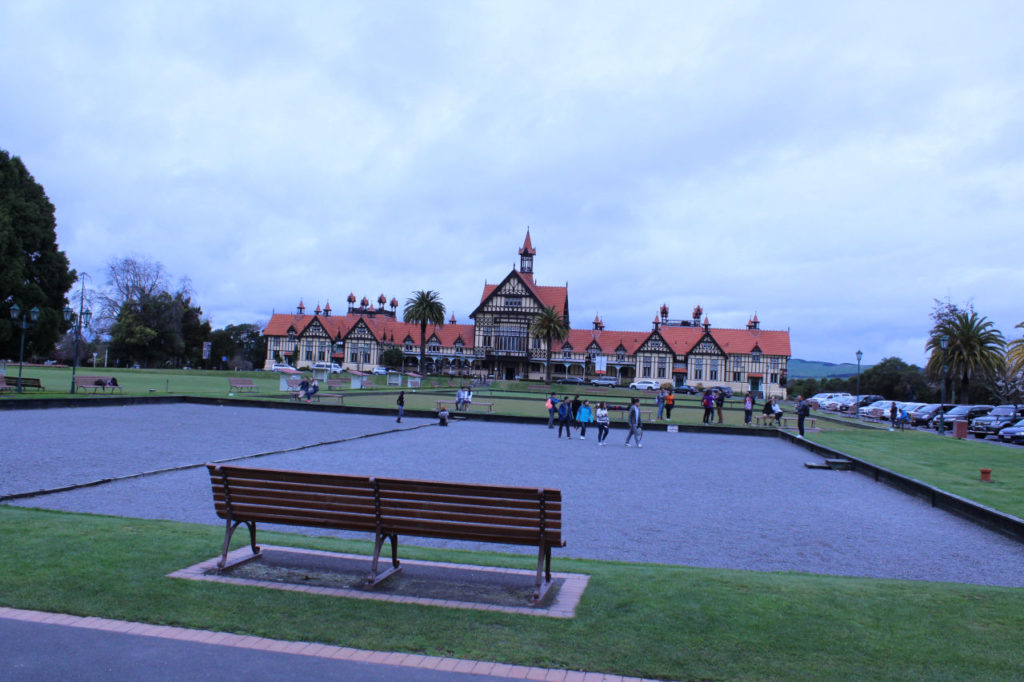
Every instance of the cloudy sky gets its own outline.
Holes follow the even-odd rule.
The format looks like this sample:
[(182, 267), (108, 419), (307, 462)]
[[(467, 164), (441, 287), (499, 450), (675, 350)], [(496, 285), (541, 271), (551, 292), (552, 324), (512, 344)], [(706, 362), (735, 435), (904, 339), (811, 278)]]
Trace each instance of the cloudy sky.
[(56, 206), (60, 248), (100, 286), (109, 261), (131, 255), (160, 261), (174, 278), (188, 277), (213, 326), (265, 320), (299, 303), (344, 309), (347, 295), (406, 299), (414, 289), (436, 289), (459, 322), (467, 322), (486, 282), (496, 283), (510, 272), (529, 225), (539, 285), (568, 285), (572, 325), (587, 328), (597, 313), (613, 329), (648, 329), (662, 302), (675, 319), (702, 305), (714, 326), (742, 327), (755, 312), (765, 328), (791, 330), (793, 357), (851, 363), (859, 347), (867, 364), (893, 355), (921, 365), (934, 298), (972, 304), (1011, 339), (1024, 319), (1021, 223), (1024, 212), (1024, 2), (958, 2), (387, 2), (62, 2), (0, 1), (0, 147), (21, 158)]

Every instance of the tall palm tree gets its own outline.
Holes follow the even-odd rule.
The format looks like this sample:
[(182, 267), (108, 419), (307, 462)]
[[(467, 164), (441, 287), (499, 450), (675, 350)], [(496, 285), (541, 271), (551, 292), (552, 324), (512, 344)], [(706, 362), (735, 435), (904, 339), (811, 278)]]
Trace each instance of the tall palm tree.
[[(1012, 371), (1017, 372), (1024, 371), (1024, 337), (1010, 342), (1007, 347), (1006, 358), (1008, 364)], [(1019, 329), (1024, 329), (1024, 321), (1015, 326)]]
[[(991, 321), (968, 309), (952, 311), (939, 319), (931, 331), (926, 347), (932, 353), (925, 367), (930, 375), (942, 379), (943, 367), (948, 369), (953, 380), (960, 380), (960, 400), (966, 400), (970, 383), (972, 379), (996, 374), (1004, 360), (1003, 355), (1005, 344), (1003, 334), (996, 329)], [(943, 351), (941, 344), (942, 336), (947, 338), (947, 348)]]
[(568, 337), (569, 328), (563, 316), (557, 312), (554, 308), (549, 306), (545, 308), (538, 318), (534, 321), (530, 328), (530, 334), (535, 337), (544, 339), (546, 343), (546, 365), (545, 382), (551, 384), (551, 364), (553, 340), (561, 341)]
[(425, 374), (426, 334), (427, 325), (443, 326), (445, 313), (445, 307), (440, 298), (440, 294), (434, 290), (425, 291), (421, 290), (413, 292), (412, 298), (407, 299), (404, 309), (404, 322), (409, 323), (417, 323), (420, 327), (420, 342), (419, 371)]

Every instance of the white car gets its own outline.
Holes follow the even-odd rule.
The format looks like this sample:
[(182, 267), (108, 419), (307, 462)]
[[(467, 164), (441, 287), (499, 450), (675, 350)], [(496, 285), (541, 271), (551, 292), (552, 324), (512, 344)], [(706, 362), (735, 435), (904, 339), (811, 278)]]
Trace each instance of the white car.
[(339, 364), (331, 362), (318, 362), (311, 365), (311, 369), (316, 370), (325, 370), (331, 373), (341, 373), (343, 370)]
[(629, 389), (650, 390), (659, 390), (661, 386), (660, 382), (656, 380), (646, 379), (640, 379), (629, 384)]
[(387, 375), (389, 371), (386, 367), (377, 367), (373, 368), (372, 373), (378, 375)]
[(274, 363), (271, 368), (271, 371), (275, 372), (294, 373), (298, 371), (294, 368), (286, 363)]

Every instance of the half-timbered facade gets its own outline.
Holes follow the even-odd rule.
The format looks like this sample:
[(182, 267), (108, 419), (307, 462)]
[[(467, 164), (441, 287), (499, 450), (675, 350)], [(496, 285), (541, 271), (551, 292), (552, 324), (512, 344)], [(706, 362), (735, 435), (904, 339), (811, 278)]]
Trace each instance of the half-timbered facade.
[(521, 264), (496, 284), (485, 284), (479, 305), (469, 314), (473, 324), (457, 324), (453, 314), (448, 324), (428, 328), (426, 346), (427, 367), (419, 368), (420, 326), (397, 320), (398, 301), (380, 296), (374, 309), (365, 296), (357, 308), (355, 296), (350, 293), (348, 314), (333, 317), (329, 305), (307, 316), (301, 302), (295, 314), (275, 314), (263, 332), (268, 338), (267, 369), (275, 362), (289, 360), (300, 368), (331, 360), (347, 369), (367, 371), (382, 364), (381, 355), (390, 348), (400, 348), (407, 368), (425, 372), (486, 376), (501, 379), (543, 379), (547, 352), (544, 339), (531, 336), (530, 327), (545, 308), (550, 307), (562, 315), (570, 331), (565, 341), (555, 342), (551, 355), (554, 378), (608, 376), (626, 384), (635, 379), (653, 379), (668, 383), (729, 387), (738, 392), (750, 390), (763, 395), (785, 396), (790, 343), (788, 331), (762, 330), (755, 314), (743, 329), (715, 328), (699, 305), (688, 320), (671, 320), (664, 304), (654, 318), (651, 331), (617, 331), (605, 329), (602, 320), (595, 318), (590, 329), (571, 329), (567, 286), (540, 286), (533, 277), (535, 251), (529, 232), (519, 253)]

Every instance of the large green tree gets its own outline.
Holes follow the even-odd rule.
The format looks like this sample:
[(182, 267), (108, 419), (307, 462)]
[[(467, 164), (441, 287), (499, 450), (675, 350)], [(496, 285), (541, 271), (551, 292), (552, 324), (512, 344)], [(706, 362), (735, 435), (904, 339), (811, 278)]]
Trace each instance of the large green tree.
[(25, 336), (25, 357), (48, 355), (69, 325), (63, 319), (62, 311), (67, 304), (66, 295), (76, 278), (65, 253), (57, 246), (55, 211), (42, 186), (38, 184), (18, 157), (11, 157), (8, 152), (0, 149), (0, 357), (18, 357), (22, 330), (11, 318), (10, 309), (16, 302), (25, 313), (34, 307), (40, 308), (39, 321), (27, 329)]
[[(933, 317), (935, 322), (925, 346), (930, 355), (926, 368), (930, 377), (942, 381), (947, 372), (950, 383), (959, 383), (959, 400), (968, 400), (971, 381), (984, 380), (998, 374), (1004, 361), (1005, 340), (1003, 336), (987, 318), (978, 315), (970, 305), (964, 309), (940, 303)], [(946, 346), (943, 350), (943, 338)]]
[(420, 341), (419, 370), (421, 374), (425, 372), (426, 336), (426, 330), (429, 323), (438, 326), (443, 326), (445, 311), (445, 307), (438, 292), (431, 290), (414, 291), (411, 298), (407, 299), (404, 309), (404, 322), (418, 324), (420, 328)]
[[(225, 362), (230, 369), (243, 369), (247, 370), (263, 366), (266, 360), (267, 348), (267, 340), (262, 334), (262, 324), (248, 324), (230, 325), (212, 332), (210, 336), (211, 344), (210, 358), (207, 365), (211, 367), (221, 367)], [(221, 358), (228, 358), (224, 362)]]
[(545, 340), (546, 354), (545, 382), (550, 384), (552, 379), (552, 370), (551, 363), (554, 341), (562, 341), (568, 336), (569, 327), (562, 315), (557, 312), (554, 308), (549, 306), (545, 308), (532, 324), (530, 330), (530, 335)]
[(192, 366), (201, 363), (202, 344), (211, 337), (210, 323), (202, 318), (202, 310), (193, 300), (188, 280), (183, 280), (178, 290), (172, 293), (167, 287), (167, 277), (162, 265), (146, 260), (128, 258), (112, 261), (108, 267), (108, 289), (102, 296), (101, 319), (106, 332), (110, 335), (110, 353), (117, 363), (127, 365), (136, 363), (145, 366)]

